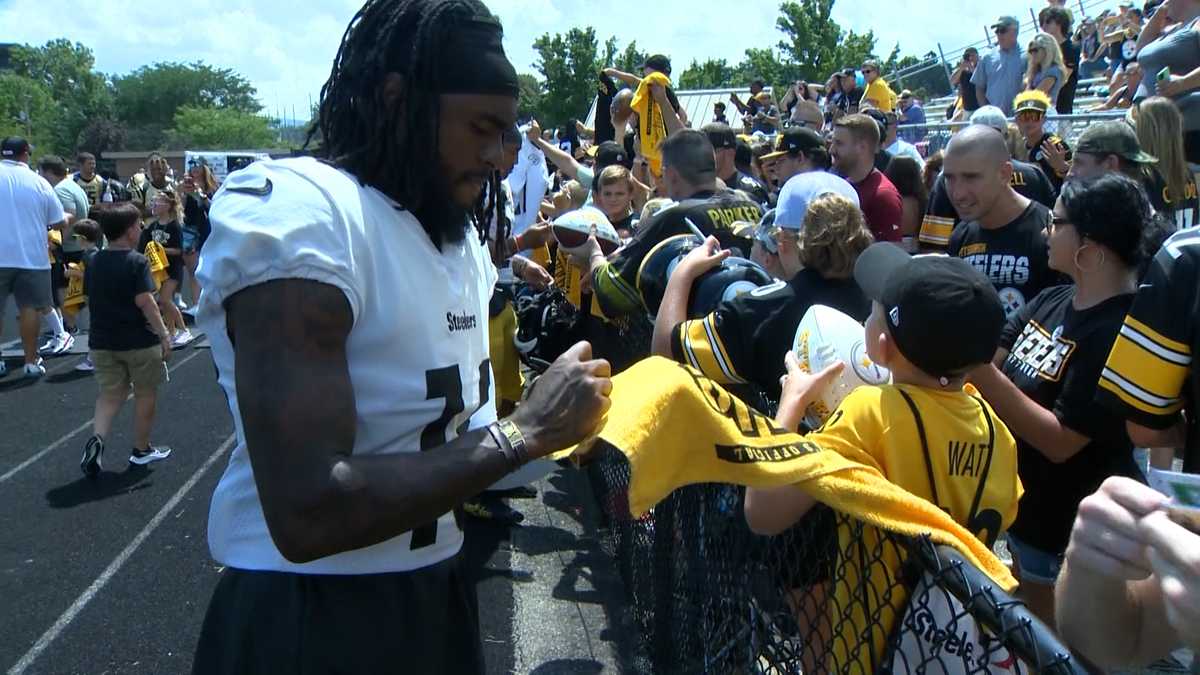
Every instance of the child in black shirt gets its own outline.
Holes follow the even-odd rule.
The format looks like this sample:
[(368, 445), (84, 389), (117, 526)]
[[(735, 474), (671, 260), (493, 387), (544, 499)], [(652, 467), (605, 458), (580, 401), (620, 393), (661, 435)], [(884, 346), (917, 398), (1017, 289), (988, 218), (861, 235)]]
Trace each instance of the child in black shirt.
[(184, 268), (183, 251), (183, 212), (182, 201), (172, 188), (157, 192), (152, 200), (150, 208), (153, 219), (141, 233), (138, 243), (138, 250), (145, 256), (147, 247), (152, 240), (164, 248), (168, 261), (167, 276), (158, 292), (159, 309), (172, 336), (172, 345), (177, 348), (190, 343), (193, 338), (184, 321), (182, 314), (174, 302), (174, 297), (182, 284)]

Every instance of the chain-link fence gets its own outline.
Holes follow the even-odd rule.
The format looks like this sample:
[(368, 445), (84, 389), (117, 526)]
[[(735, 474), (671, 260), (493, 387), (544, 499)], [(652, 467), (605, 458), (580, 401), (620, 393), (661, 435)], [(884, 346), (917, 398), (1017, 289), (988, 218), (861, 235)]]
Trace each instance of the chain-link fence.
[[(904, 124), (897, 127), (899, 137), (915, 144), (926, 158), (945, 148), (955, 132), (970, 124), (966, 120), (951, 122), (935, 122), (923, 124)], [(1069, 115), (1047, 115), (1045, 123), (1046, 130), (1055, 133), (1069, 144), (1074, 145), (1078, 138), (1089, 125), (1095, 122), (1126, 118), (1127, 110), (1084, 113)], [(1010, 135), (1018, 133), (1014, 125), (1009, 130)], [(1015, 140), (1020, 142), (1019, 134)]]
[(787, 532), (773, 537), (754, 536), (743, 516), (744, 488), (716, 483), (680, 488), (641, 518), (630, 517), (628, 504), (629, 466), (622, 454), (608, 447), (586, 468), (602, 513), (601, 546), (615, 561), (625, 584), (633, 623), (640, 636), (640, 652), (630, 660), (639, 673), (916, 673), (1085, 672), (1048, 629), (953, 550), (885, 532), (820, 506)]

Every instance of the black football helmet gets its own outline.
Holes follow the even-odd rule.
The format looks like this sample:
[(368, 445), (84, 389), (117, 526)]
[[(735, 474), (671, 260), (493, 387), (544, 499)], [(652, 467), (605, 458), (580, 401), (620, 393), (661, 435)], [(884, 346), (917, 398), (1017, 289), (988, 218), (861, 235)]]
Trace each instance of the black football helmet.
[[(688, 317), (693, 319), (705, 316), (715, 310), (719, 304), (774, 281), (766, 270), (752, 261), (738, 257), (729, 257), (720, 266), (704, 274), (694, 282), (689, 298)], [(639, 270), (637, 286), (651, 320), (655, 319), (671, 274), (680, 261), (693, 249), (704, 244), (699, 237), (690, 234), (673, 236), (656, 245), (645, 257)]]

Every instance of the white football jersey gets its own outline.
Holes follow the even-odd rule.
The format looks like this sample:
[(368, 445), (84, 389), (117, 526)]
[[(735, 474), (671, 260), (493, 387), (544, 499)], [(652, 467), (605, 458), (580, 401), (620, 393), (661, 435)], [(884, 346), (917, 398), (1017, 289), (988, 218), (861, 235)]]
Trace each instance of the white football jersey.
[(198, 323), (210, 338), (220, 383), (228, 399), (236, 427), (238, 442), (212, 499), (208, 536), (214, 559), (235, 568), (322, 574), (365, 574), (415, 570), (444, 560), (458, 553), (464, 538), (452, 512), (443, 515), (437, 522), (378, 544), (300, 565), (287, 561), (275, 547), (266, 525), (248, 457), (235, 384), (234, 353), (226, 332), (225, 301), (238, 291), (271, 280), (294, 278), (314, 280), (341, 288), (353, 312), (354, 322), (346, 348), (357, 414), (354, 456), (429, 451), (468, 431), (496, 420), (488, 345), (488, 305), (497, 273), (473, 229), (462, 244), (436, 249), (417, 220), (376, 189), (360, 185), (353, 176), (309, 157), (259, 162), (229, 176), (214, 201), (210, 215), (213, 229), (203, 251), (198, 276), (203, 288)]

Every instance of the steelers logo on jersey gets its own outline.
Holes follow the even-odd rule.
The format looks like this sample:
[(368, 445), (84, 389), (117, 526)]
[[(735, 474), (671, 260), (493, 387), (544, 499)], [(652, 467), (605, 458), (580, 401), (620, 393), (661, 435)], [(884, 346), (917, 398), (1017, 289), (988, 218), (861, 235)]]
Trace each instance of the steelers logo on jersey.
[(1000, 290), (998, 294), (1005, 312), (1007, 318), (1010, 318), (1022, 309), (1026, 305), (1026, 300), (1023, 294), (1019, 290), (1009, 287)]

